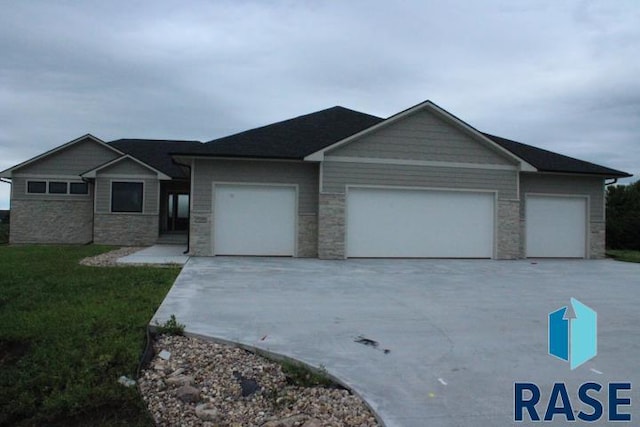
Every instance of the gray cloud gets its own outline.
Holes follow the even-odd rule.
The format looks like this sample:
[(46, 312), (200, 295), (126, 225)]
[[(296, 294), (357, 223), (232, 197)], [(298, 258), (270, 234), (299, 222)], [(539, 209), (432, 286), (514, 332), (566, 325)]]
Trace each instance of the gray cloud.
[[(338, 104), (385, 117), (429, 98), (479, 129), (637, 174), (640, 170), (640, 96), (638, 47), (640, 43), (640, 9), (635, 1), (489, 1), (483, 2), (463, 1), (360, 1), (338, 2), (292, 1), (260, 2), (256, 1), (56, 2), (3, 2), (0, 18), (0, 170), (90, 131), (105, 140), (126, 137), (199, 139), (205, 140)], [(0, 209), (8, 204), (8, 185), (0, 184)]]

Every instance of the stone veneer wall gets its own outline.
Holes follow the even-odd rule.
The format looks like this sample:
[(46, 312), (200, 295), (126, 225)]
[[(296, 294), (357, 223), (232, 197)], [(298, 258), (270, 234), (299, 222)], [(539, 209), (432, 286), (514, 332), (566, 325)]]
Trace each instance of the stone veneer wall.
[(198, 212), (192, 212), (190, 219), (189, 253), (190, 255), (199, 256), (212, 256), (212, 240), (213, 236), (211, 235), (212, 223), (212, 216), (210, 213)]
[(94, 243), (98, 244), (132, 246), (141, 246), (152, 245), (156, 243), (159, 233), (159, 224), (158, 215), (136, 214), (95, 214)]
[(520, 200), (498, 200), (497, 205), (497, 259), (517, 259), (522, 257), (521, 244), (520, 219)]
[(297, 257), (304, 257), (313, 258), (318, 257), (318, 217), (314, 214), (300, 214), (298, 217), (297, 240), (298, 238), (297, 249)]
[(318, 257), (322, 259), (345, 259), (345, 194), (333, 193), (320, 193), (319, 197), (318, 232)]
[(83, 244), (91, 242), (93, 225), (93, 200), (13, 200), (11, 203), (10, 243), (46, 243)]
[(605, 258), (605, 230), (606, 226), (605, 222), (590, 222), (590, 250), (590, 259), (598, 259)]

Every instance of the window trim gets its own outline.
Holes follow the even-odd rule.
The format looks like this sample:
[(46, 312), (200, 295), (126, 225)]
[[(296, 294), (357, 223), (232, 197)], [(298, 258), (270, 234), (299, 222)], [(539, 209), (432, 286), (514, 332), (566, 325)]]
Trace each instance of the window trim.
[[(49, 178), (25, 178), (25, 187), (24, 194), (28, 196), (49, 196), (60, 197), (83, 198), (89, 197), (91, 193), (89, 182), (82, 180)], [(64, 193), (49, 192), (49, 186), (51, 182), (62, 183), (66, 183), (66, 192)], [(29, 192), (29, 182), (45, 182), (45, 192)], [(71, 183), (81, 183), (87, 185), (87, 193), (70, 193)]]
[[(145, 188), (146, 184), (145, 180), (141, 179), (131, 179), (126, 178), (122, 179), (109, 179), (109, 213), (117, 215), (145, 215), (145, 199), (146, 192)], [(135, 211), (131, 212), (123, 211), (113, 211), (113, 183), (138, 183), (142, 184), (142, 190), (141, 211)]]

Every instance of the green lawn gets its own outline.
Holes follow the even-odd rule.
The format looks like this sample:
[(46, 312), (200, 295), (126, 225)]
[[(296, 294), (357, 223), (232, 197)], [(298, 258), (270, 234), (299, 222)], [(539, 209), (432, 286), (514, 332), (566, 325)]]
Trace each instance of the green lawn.
[(135, 387), (128, 390), (116, 382), (121, 375), (134, 376), (145, 341), (145, 327), (179, 272), (179, 268), (158, 268), (136, 267), (103, 268), (79, 266), (77, 260), (109, 250), (109, 248), (93, 246), (0, 246), (0, 426), (8, 425), (29, 426), (33, 425), (70, 426), (92, 425), (109, 426), (148, 426), (152, 424)]
[(607, 256), (615, 259), (621, 261), (640, 263), (640, 251), (628, 250), (607, 250), (606, 253)]

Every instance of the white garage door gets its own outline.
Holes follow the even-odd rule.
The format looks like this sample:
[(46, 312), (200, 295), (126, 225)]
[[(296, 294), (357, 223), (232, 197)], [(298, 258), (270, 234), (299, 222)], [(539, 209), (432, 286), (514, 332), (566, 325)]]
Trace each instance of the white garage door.
[(276, 256), (293, 256), (295, 251), (296, 197), (296, 188), (287, 186), (214, 184), (213, 209), (214, 214), (213, 229), (214, 255), (253, 255)]
[(526, 205), (526, 257), (553, 257), (584, 258), (586, 253), (587, 199), (582, 197), (527, 196), (525, 201)]
[(493, 257), (494, 239), (494, 193), (487, 193), (357, 188), (350, 188), (347, 197), (347, 257), (423, 257), (446, 258), (489, 258)]

